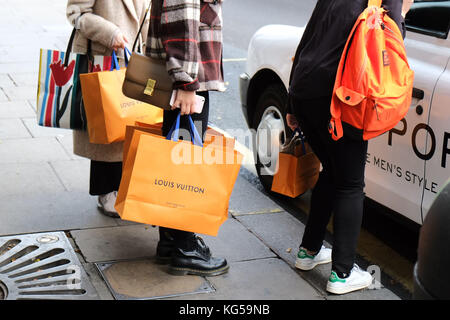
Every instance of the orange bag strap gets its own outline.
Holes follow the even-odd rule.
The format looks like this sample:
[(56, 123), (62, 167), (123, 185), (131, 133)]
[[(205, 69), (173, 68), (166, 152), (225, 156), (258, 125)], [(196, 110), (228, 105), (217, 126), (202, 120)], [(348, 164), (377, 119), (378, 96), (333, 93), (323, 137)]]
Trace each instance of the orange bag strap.
[(381, 7), (382, 3), (382, 0), (369, 0), (368, 5), (368, 7), (375, 6), (377, 7)]

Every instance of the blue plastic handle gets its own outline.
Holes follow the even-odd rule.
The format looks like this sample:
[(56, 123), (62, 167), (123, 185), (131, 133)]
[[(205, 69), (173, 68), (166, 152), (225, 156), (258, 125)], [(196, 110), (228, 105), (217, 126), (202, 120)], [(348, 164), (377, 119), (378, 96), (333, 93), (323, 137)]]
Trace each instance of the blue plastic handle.
[(119, 65), (117, 56), (115, 51), (113, 51), (112, 56), (112, 61), (110, 71), (111, 71), (115, 70), (113, 69), (120, 70), (120, 66)]
[(176, 119), (168, 133), (166, 138), (167, 140), (171, 140), (177, 142), (179, 139), (179, 131), (181, 114), (179, 112)]
[(126, 47), (125, 47), (124, 52), (125, 64), (127, 67), (132, 54), (130, 50)]
[(188, 117), (190, 124), (191, 138), (194, 145), (200, 146), (202, 147), (203, 145), (202, 140), (190, 115), (188, 115)]
[[(179, 133), (180, 125), (181, 113), (179, 112), (175, 121), (166, 137), (167, 140), (171, 140), (177, 142), (179, 141)], [(203, 145), (202, 140), (200, 136), (190, 115), (188, 115), (189, 123), (189, 129), (191, 136), (191, 140), (193, 144), (198, 146), (203, 147)]]
[[(118, 60), (117, 55), (115, 51), (113, 51), (112, 56), (112, 61), (110, 71), (111, 71), (115, 70), (113, 69), (120, 70), (120, 66)], [(124, 52), (125, 61), (125, 65), (128, 66), (129, 58), (131, 57), (131, 53), (129, 49), (125, 47)]]

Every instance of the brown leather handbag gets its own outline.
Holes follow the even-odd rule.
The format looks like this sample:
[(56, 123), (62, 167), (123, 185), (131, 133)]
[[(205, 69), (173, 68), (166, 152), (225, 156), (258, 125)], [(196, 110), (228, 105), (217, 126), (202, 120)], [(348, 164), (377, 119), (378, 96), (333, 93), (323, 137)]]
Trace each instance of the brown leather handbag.
[(165, 109), (170, 110), (170, 101), (173, 89), (173, 83), (168, 74), (165, 61), (148, 57), (144, 55), (134, 52), (131, 56), (127, 68), (125, 78), (122, 89), (124, 95), (131, 98)]
[[(122, 88), (123, 94), (128, 97), (137, 100), (165, 109), (170, 110), (170, 101), (173, 89), (173, 83), (168, 73), (165, 60), (151, 58), (139, 53), (134, 52), (146, 18), (145, 16), (133, 45), (133, 53), (132, 53), (127, 66), (125, 78)], [(146, 13), (150, 10), (149, 6)]]

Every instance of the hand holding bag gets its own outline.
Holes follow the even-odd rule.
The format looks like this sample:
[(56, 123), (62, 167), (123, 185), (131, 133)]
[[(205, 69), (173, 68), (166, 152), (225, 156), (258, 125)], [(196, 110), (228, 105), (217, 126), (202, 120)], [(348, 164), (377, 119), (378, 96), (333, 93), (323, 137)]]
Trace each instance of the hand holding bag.
[(304, 193), (309, 189), (313, 188), (317, 181), (320, 170), (320, 162), (309, 146), (300, 132), (296, 130), (292, 139), (285, 144), (279, 154), (279, 158), (277, 164), (278, 168), (277, 172), (274, 176), (271, 191), (294, 198)]

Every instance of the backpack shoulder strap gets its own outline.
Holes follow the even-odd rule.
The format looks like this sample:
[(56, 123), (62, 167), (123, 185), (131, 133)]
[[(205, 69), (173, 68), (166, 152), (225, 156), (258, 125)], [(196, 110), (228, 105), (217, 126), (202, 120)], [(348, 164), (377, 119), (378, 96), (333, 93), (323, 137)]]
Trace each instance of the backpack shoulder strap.
[(368, 7), (374, 6), (379, 7), (381, 7), (382, 3), (382, 0), (369, 0), (368, 3)]

